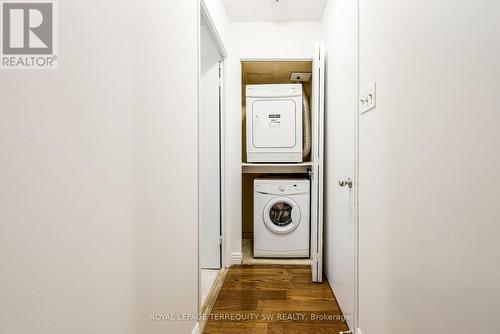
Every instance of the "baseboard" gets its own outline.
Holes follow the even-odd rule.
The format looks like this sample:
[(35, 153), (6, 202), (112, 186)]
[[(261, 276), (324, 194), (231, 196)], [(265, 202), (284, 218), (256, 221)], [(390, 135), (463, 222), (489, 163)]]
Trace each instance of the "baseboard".
[[(201, 314), (209, 316), (212, 309), (215, 304), (216, 300), (224, 282), (227, 274), (228, 269), (222, 267), (218, 272), (210, 290), (202, 307)], [(203, 329), (202, 323), (199, 328)]]
[(218, 296), (226, 277), (228, 270), (225, 268), (221, 268), (218, 273), (217, 277), (207, 298), (204, 305), (202, 307), (202, 317), (198, 324), (199, 326), (199, 333), (201, 334), (204, 330), (213, 308), (216, 302)]
[(242, 264), (243, 254), (240, 252), (232, 252), (231, 255), (231, 265), (240, 265)]
[(196, 323), (193, 329), (191, 334), (201, 334), (200, 332), (200, 328), (199, 323)]

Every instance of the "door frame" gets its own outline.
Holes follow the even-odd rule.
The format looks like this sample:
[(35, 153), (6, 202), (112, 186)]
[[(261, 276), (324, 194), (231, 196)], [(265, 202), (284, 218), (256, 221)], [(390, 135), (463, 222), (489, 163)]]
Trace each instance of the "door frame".
[[(229, 257), (227, 256), (229, 248), (228, 242), (229, 230), (229, 224), (227, 224), (227, 190), (226, 188), (228, 183), (226, 179), (227, 175), (226, 157), (227, 149), (226, 121), (227, 119), (226, 111), (227, 99), (226, 89), (228, 61), (227, 62), (228, 54), (218, 31), (206, 5), (204, 0), (199, 0), (197, 25), (198, 33), (197, 41), (198, 45), (197, 51), (198, 63), (198, 76), (197, 80), (198, 102), (198, 128), (199, 130), (200, 94), (201, 56), (201, 43), (200, 32), (202, 20), (203, 20), (219, 52), (221, 59), (220, 63), (221, 77), (219, 86), (220, 88), (220, 115), (219, 134), (220, 150), (219, 154), (220, 164), (220, 203), (221, 235), (222, 239), (221, 252), (221, 269), (228, 267), (228, 263)], [(200, 219), (199, 200), (198, 203), (197, 246), (196, 254), (198, 256), (196, 261), (198, 277), (197, 294), (197, 309), (200, 314), (202, 310), (201, 295), (201, 278), (200, 255)], [(197, 182), (198, 194), (199, 192), (199, 178)], [(198, 158), (200, 152), (198, 146)], [(199, 164), (198, 166), (198, 176), (199, 174)]]

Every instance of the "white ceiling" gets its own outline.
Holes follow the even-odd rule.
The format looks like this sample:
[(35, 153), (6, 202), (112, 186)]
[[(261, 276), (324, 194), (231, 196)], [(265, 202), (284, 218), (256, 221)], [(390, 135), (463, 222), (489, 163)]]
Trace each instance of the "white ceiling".
[(279, 3), (274, 0), (223, 0), (229, 19), (235, 21), (316, 21), (320, 20), (325, 6), (328, 0), (279, 0)]

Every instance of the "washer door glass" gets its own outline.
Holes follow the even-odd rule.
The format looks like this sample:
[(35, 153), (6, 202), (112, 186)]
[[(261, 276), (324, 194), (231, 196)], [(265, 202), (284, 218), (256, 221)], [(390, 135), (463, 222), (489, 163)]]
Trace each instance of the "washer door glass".
[(297, 227), (300, 222), (301, 217), (300, 208), (291, 198), (285, 197), (277, 197), (268, 202), (263, 211), (263, 219), (267, 228), (271, 231), (278, 234), (287, 234), (293, 232)]
[(289, 225), (292, 221), (292, 209), (293, 209), (291, 205), (285, 202), (278, 202), (272, 206), (269, 212), (269, 215), (272, 223), (278, 226), (285, 226)]

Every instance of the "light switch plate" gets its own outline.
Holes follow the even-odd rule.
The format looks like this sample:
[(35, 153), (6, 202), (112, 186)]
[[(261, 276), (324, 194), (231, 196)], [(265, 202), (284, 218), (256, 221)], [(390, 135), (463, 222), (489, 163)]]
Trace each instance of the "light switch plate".
[(360, 95), (360, 99), (359, 103), (360, 107), (360, 113), (363, 114), (368, 111), (375, 108), (376, 106), (376, 82), (373, 82), (370, 86), (364, 93)]

